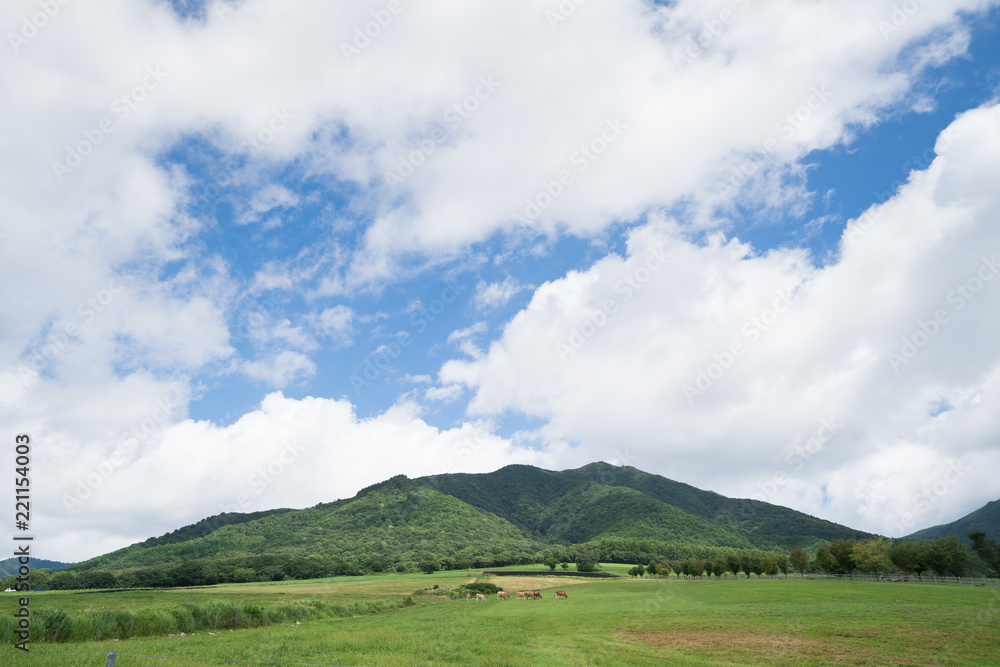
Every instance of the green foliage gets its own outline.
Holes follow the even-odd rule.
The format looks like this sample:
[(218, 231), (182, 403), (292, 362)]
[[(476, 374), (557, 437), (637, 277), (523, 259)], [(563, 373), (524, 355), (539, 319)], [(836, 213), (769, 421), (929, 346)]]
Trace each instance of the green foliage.
[(975, 511), (951, 523), (932, 527), (918, 531), (905, 537), (916, 540), (932, 540), (939, 537), (946, 537), (950, 535), (966, 535), (970, 532), (983, 531), (987, 534), (1000, 534), (1000, 500), (994, 500)]
[(418, 566), (420, 570), (426, 574), (431, 574), (436, 571), (440, 569), (438, 563), (434, 561), (423, 561)]
[(837, 564), (837, 560), (832, 553), (829, 548), (822, 547), (816, 551), (816, 563), (826, 574), (830, 574), (834, 572), (838, 566)]
[(941, 537), (934, 540), (926, 553), (925, 559), (928, 566), (940, 576), (950, 575), (957, 577), (964, 576), (968, 564), (969, 556), (968, 549), (960, 541), (957, 536), (952, 535), (947, 537)]
[(873, 538), (869, 540), (859, 541), (853, 545), (851, 553), (851, 561), (858, 567), (875, 576), (880, 572), (889, 570), (891, 566), (890, 554), (891, 544), (886, 538)]
[(776, 569), (776, 563), (775, 559), (769, 556), (764, 556), (761, 560), (761, 572), (765, 575), (771, 576), (775, 573)]
[(503, 588), (488, 582), (475, 582), (462, 584), (459, 589), (473, 593), (480, 593), (486, 595), (496, 594), (498, 592), (503, 590)]
[(852, 574), (857, 567), (853, 554), (856, 543), (855, 539), (837, 539), (830, 543), (828, 549), (836, 561), (837, 571), (844, 574)]
[(994, 540), (987, 540), (985, 531), (970, 531), (967, 536), (973, 542), (973, 549), (979, 556), (984, 563), (994, 570), (997, 577), (1000, 577), (1000, 545)]
[(927, 546), (910, 541), (895, 544), (889, 551), (889, 557), (891, 561), (899, 570), (905, 574), (909, 574), (913, 572), (921, 573), (926, 567), (925, 563)]
[(798, 546), (797, 548), (792, 549), (789, 555), (789, 559), (792, 566), (800, 572), (800, 576), (804, 575), (804, 571), (809, 568), (810, 560), (808, 552)]

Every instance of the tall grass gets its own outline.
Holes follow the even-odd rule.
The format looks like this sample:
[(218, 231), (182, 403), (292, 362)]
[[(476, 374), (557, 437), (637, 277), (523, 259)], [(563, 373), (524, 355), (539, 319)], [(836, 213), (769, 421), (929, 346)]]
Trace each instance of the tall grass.
[(225, 599), (215, 599), (200, 604), (187, 602), (172, 606), (159, 606), (134, 609), (67, 612), (59, 609), (41, 608), (33, 613), (31, 619), (32, 642), (73, 642), (155, 636), (203, 631), (220, 631), (253, 628), (335, 617), (350, 617), (383, 613), (414, 604), (409, 596), (359, 600), (341, 604), (317, 600), (305, 600), (269, 605), (235, 602)]

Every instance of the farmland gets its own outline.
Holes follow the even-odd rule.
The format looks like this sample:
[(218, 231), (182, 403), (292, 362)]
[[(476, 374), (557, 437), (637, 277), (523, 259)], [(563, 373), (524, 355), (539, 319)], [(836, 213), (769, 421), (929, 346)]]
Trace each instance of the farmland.
[[(39, 619), (46, 610), (61, 610), (82, 629), (82, 619), (117, 613), (124, 618), (174, 618), (178, 609), (201, 609), (193, 636), (146, 636), (128, 639), (129, 629), (119, 622), (116, 636), (53, 643), (33, 637), (30, 658), (13, 649), (9, 640), (0, 650), (0, 663), (32, 665), (101, 665), (109, 649), (119, 651), (117, 666), (223, 664), (206, 660), (177, 661), (126, 656), (163, 656), (339, 665), (410, 665), (414, 664), (543, 665), (770, 664), (994, 664), (1000, 637), (1000, 590), (982, 587), (764, 578), (717, 580), (662, 578), (592, 580), (570, 577), (494, 577), (487, 580), (509, 591), (540, 588), (544, 599), (477, 602), (450, 599), (445, 592), (475, 579), (460, 571), (427, 575), (390, 575), (134, 592), (49, 592), (32, 594), (31, 607)], [(16, 601), (9, 595), (1, 599), (3, 616), (10, 618)], [(567, 590), (568, 600), (554, 600), (554, 589)], [(270, 610), (267, 627), (259, 627), (262, 610)], [(168, 620), (164, 635), (180, 632)], [(604, 570), (624, 572), (624, 566), (605, 565)]]

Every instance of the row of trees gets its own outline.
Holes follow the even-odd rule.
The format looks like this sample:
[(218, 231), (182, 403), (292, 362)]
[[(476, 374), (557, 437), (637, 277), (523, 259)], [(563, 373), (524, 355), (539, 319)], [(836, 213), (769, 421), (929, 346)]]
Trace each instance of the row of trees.
[(646, 565), (637, 565), (628, 571), (628, 575), (641, 577), (647, 574), (651, 576), (671, 576), (700, 577), (704, 575), (721, 577), (728, 572), (736, 576), (742, 573), (749, 577), (753, 574), (760, 576), (773, 576), (779, 573), (787, 577), (791, 567), (802, 572), (809, 567), (809, 555), (805, 550), (796, 548), (790, 554), (766, 555), (740, 554), (732, 553), (724, 557), (706, 560), (695, 559), (677, 560), (658, 562), (652, 560)]
[[(392, 562), (385, 556), (362, 554), (349, 561), (334, 556), (312, 555), (266, 554), (224, 558), (196, 558), (169, 564), (122, 569), (66, 570), (53, 571), (46, 569), (32, 570), (31, 587), (46, 590), (169, 587), (315, 578), (344, 575), (358, 575), (390, 571), (407, 572), (468, 569), (542, 562), (554, 571), (558, 566), (567, 571), (573, 562), (577, 571), (592, 572), (599, 568), (598, 562), (608, 562), (598, 544), (551, 548), (539, 553), (511, 552), (465, 558), (439, 557), (429, 551), (417, 560)], [(988, 540), (982, 530), (967, 535), (972, 542), (972, 551), (955, 536), (939, 538), (929, 543), (903, 542), (895, 544), (881, 537), (867, 540), (838, 539), (818, 549), (814, 561), (804, 549), (796, 548), (785, 554), (765, 554), (736, 550), (710, 558), (649, 558), (646, 565), (637, 565), (628, 572), (634, 576), (681, 576), (690, 577), (736, 575), (772, 576), (797, 571), (801, 574), (816, 568), (824, 572), (849, 574), (858, 571), (877, 574), (897, 568), (903, 574), (933, 572), (940, 576), (965, 576), (971, 563), (981, 563), (991, 574), (1000, 577), (1000, 548), (995, 540)], [(616, 540), (614, 548), (643, 550), (657, 548), (649, 542)], [(3, 588), (14, 588), (17, 582), (12, 575), (0, 581)]]
[(867, 540), (838, 539), (817, 550), (814, 565), (807, 551), (800, 548), (792, 549), (788, 555), (763, 555), (729, 553), (726, 557), (705, 560), (693, 559), (662, 561), (650, 560), (647, 565), (637, 565), (627, 572), (632, 576), (648, 575), (699, 577), (704, 575), (720, 577), (724, 574), (770, 576), (780, 573), (786, 576), (790, 568), (803, 574), (812, 567), (828, 574), (852, 574), (859, 571), (875, 575), (891, 571), (894, 567), (904, 574), (932, 572), (939, 576), (966, 576), (975, 553), (993, 575), (1000, 577), (1000, 547), (995, 540), (987, 540), (983, 530), (967, 534), (972, 543), (972, 551), (955, 536), (940, 537), (927, 544), (909, 541), (894, 544), (886, 538), (875, 538)]

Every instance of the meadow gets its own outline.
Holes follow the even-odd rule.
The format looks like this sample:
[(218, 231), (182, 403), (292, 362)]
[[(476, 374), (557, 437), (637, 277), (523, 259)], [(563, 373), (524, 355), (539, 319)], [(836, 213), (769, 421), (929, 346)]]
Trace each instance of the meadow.
[[(767, 578), (716, 580), (661, 578), (586, 580), (579, 578), (484, 578), (510, 592), (527, 588), (540, 589), (544, 599), (474, 602), (450, 599), (445, 592), (476, 579), (461, 571), (430, 574), (390, 575), (133, 592), (51, 592), (31, 594), (31, 606), (37, 619), (59, 610), (85, 633), (83, 619), (174, 619), (181, 627), (195, 618), (218, 627), (202, 627), (185, 637), (145, 636), (130, 639), (121, 623), (98, 641), (80, 636), (55, 643), (33, 637), (29, 656), (13, 648), (10, 639), (0, 649), (0, 663), (15, 665), (104, 665), (108, 650), (120, 652), (115, 667), (240, 664), (221, 660), (260, 661), (322, 665), (731, 665), (776, 664), (799, 665), (994, 665), (1000, 655), (1000, 590), (984, 587)], [(0, 599), (1, 618), (9, 618), (17, 602), (11, 593)], [(627, 566), (604, 565), (604, 570), (623, 573)], [(267, 627), (258, 627), (265, 610), (270, 610)], [(555, 599), (556, 588), (567, 591), (568, 599)], [(225, 610), (241, 610), (244, 621), (236, 614), (223, 618)], [(178, 609), (201, 610), (185, 617)], [(133, 656), (177, 656), (187, 660)], [(168, 624), (163, 634), (180, 632)]]

